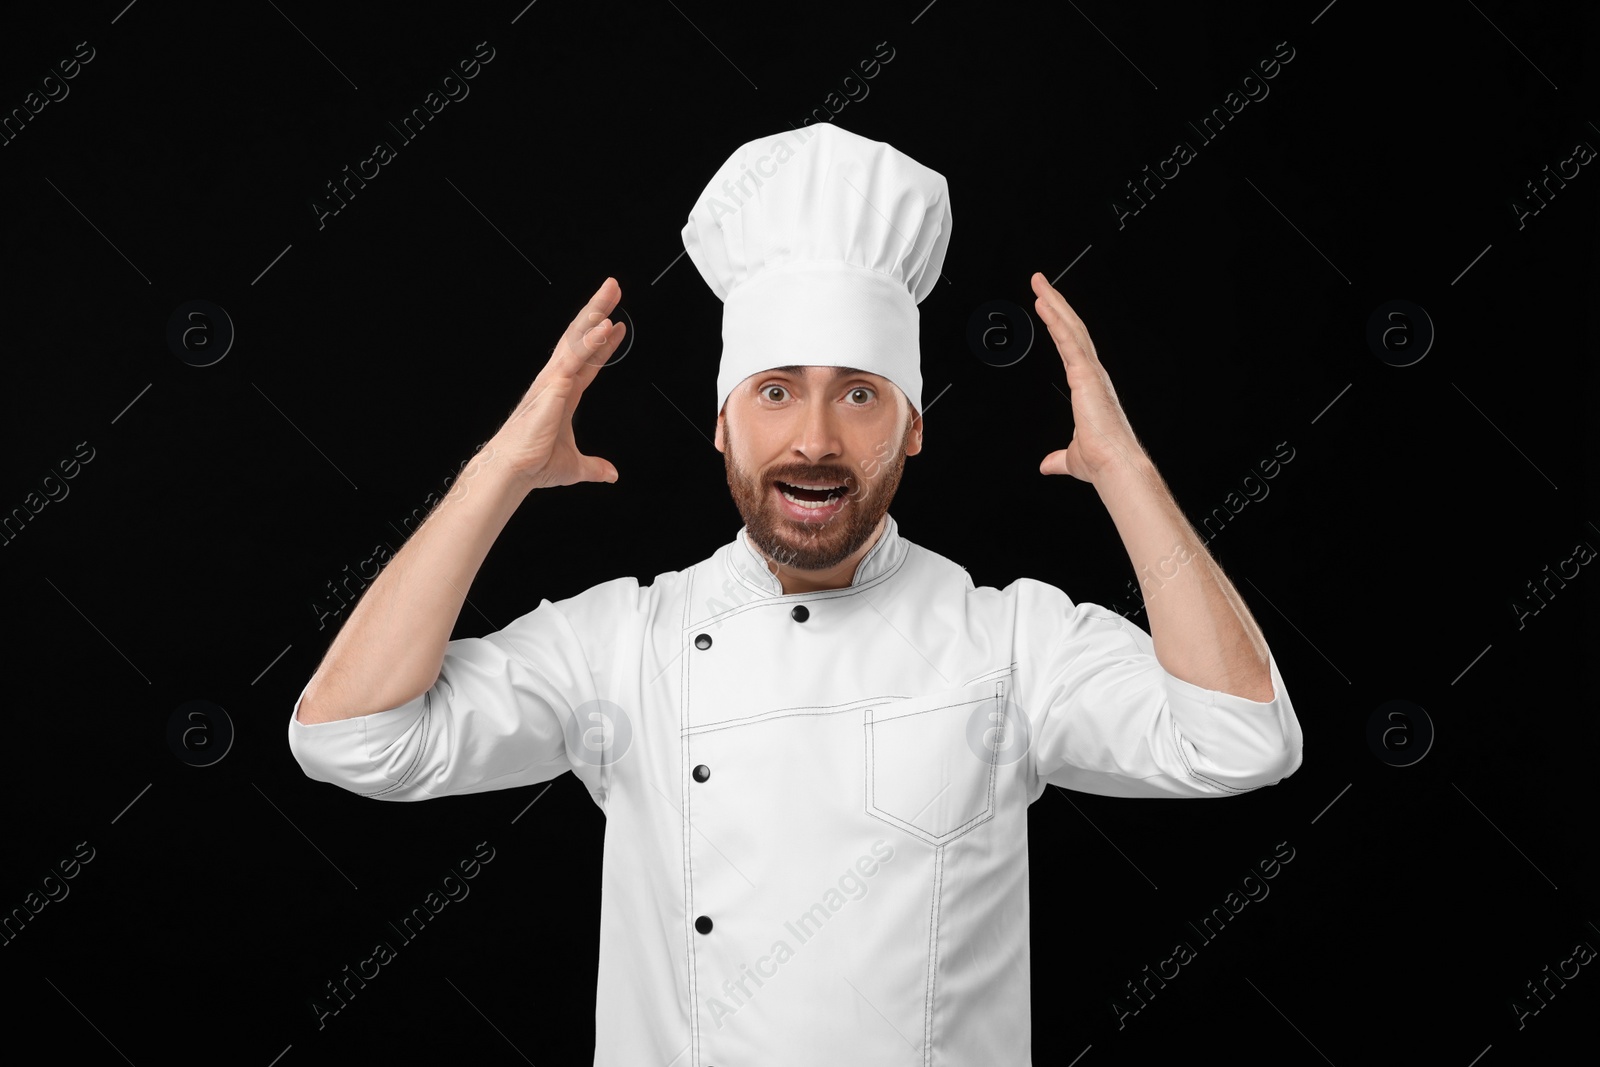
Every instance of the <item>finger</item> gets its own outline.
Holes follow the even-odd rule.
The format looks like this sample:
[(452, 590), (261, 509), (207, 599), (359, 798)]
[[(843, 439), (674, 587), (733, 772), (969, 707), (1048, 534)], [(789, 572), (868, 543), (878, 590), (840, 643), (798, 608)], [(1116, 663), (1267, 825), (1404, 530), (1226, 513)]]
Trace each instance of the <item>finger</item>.
[(1065, 318), (1053, 305), (1041, 298), (1036, 304), (1036, 308), (1069, 369), (1088, 361), (1089, 352), (1083, 339)]
[(1076, 384), (1102, 379), (1105, 373), (1092, 344), (1085, 333), (1074, 331), (1053, 308), (1046, 306), (1039, 311), (1061, 355), (1069, 383)]
[(620, 300), (620, 286), (614, 278), (608, 276), (583, 308), (575, 316), (563, 336), (567, 343), (567, 353), (575, 368), (578, 361), (587, 361), (592, 354), (595, 345), (584, 346), (586, 337), (595, 327), (607, 322), (607, 318)]
[(626, 333), (626, 324), (606, 319), (586, 334), (581, 342), (585, 355), (582, 363), (573, 370), (571, 376), (575, 386), (569, 397), (569, 410), (576, 405), (577, 401), (596, 377), (600, 370), (619, 349), (620, 344)]
[(599, 457), (579, 454), (580, 470), (580, 480), (587, 481), (613, 483), (617, 481), (617, 473), (615, 467), (607, 461)]
[(607, 313), (615, 307), (621, 296), (620, 285), (609, 276), (588, 304), (579, 313), (570, 325), (562, 346), (562, 360), (551, 359), (556, 373), (572, 378), (576, 386), (569, 397), (569, 403), (575, 404), (578, 396), (584, 391), (617, 348), (626, 333), (625, 324), (612, 322)]
[(569, 414), (577, 399), (609, 357), (609, 353), (596, 356), (621, 339), (625, 331), (614, 330), (607, 315), (620, 299), (620, 286), (613, 277), (608, 277), (570, 323), (537, 375), (515, 414), (530, 409), (534, 402), (555, 387)]
[(626, 333), (626, 323), (620, 321), (614, 322), (607, 317), (585, 335), (584, 342), (586, 353), (585, 364), (596, 370), (607, 363), (609, 359), (618, 349)]
[(626, 323), (613, 323), (608, 317), (581, 336), (578, 347), (578, 354), (573, 357), (574, 361), (566, 370), (565, 375), (573, 384), (571, 389), (566, 395), (566, 407), (569, 416), (588, 387), (616, 351), (626, 332)]
[(1058, 340), (1062, 337), (1070, 338), (1087, 353), (1089, 349), (1087, 330), (1080, 319), (1060, 302), (1041, 296), (1036, 302), (1036, 310)]
[(1046, 475), (1070, 475), (1067, 462), (1067, 450), (1063, 449), (1051, 453), (1045, 457), (1040, 466), (1040, 473)]
[(1046, 281), (1042, 273), (1036, 272), (1032, 278), (1033, 288), (1040, 302), (1047, 304), (1067, 321), (1085, 333), (1088, 333), (1081, 319), (1062, 294)]
[(1062, 295), (1045, 281), (1042, 274), (1036, 273), (1033, 278), (1034, 288), (1037, 295), (1036, 309), (1047, 324), (1052, 326), (1052, 334), (1059, 342), (1062, 335), (1055, 330), (1056, 323), (1073, 339), (1079, 349), (1091, 359), (1097, 358), (1085, 324)]

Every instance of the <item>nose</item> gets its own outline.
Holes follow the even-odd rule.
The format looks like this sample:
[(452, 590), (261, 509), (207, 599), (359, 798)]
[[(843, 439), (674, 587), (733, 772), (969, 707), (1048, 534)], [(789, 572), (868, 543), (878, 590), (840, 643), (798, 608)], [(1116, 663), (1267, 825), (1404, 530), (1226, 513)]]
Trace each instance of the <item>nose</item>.
[(793, 450), (813, 464), (819, 465), (830, 459), (836, 459), (842, 454), (843, 448), (837, 417), (827, 399), (810, 399), (803, 407), (792, 444)]

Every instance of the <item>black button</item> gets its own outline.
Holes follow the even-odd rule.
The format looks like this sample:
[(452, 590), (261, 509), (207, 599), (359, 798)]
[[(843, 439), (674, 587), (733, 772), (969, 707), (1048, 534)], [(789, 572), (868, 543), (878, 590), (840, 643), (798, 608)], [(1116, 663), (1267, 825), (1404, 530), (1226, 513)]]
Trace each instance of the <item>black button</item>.
[(698, 782), (705, 782), (710, 776), (710, 771), (708, 767), (702, 764), (695, 767), (692, 772), (694, 779)]
[(791, 615), (794, 620), (798, 622), (805, 622), (809, 617), (809, 611), (805, 605), (797, 605), (791, 610)]
[(703, 650), (709, 648), (712, 643), (711, 637), (707, 634), (702, 633), (696, 636), (695, 641), (696, 648)]
[(695, 924), (697, 931), (703, 934), (709, 933), (712, 928), (712, 921), (708, 916), (702, 915), (697, 918)]

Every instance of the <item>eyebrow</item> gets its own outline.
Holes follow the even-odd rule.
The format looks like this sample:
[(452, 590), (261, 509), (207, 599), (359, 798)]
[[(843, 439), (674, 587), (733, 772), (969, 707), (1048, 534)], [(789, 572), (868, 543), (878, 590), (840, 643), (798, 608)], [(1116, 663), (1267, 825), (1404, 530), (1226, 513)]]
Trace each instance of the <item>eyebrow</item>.
[[(800, 378), (806, 378), (806, 367), (801, 365), (786, 365), (770, 369), (767, 373), (771, 374), (775, 373)], [(876, 376), (869, 372), (857, 368), (832, 366), (828, 368), (834, 372), (832, 376), (835, 379), (848, 376)]]

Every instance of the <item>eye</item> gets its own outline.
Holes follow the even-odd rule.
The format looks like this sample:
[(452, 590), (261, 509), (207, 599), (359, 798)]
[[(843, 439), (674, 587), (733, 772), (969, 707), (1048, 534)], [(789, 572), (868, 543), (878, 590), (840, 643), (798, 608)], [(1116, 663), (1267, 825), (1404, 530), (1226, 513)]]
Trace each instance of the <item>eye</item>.
[[(769, 383), (760, 390), (760, 394), (767, 400), (774, 403), (781, 402), (782, 396), (773, 396), (775, 390), (778, 394), (786, 395), (788, 391), (785, 387), (776, 383)], [(848, 406), (865, 406), (876, 397), (876, 390), (869, 386), (859, 385), (852, 388), (846, 395), (865, 394), (865, 398), (858, 403), (853, 403)]]

